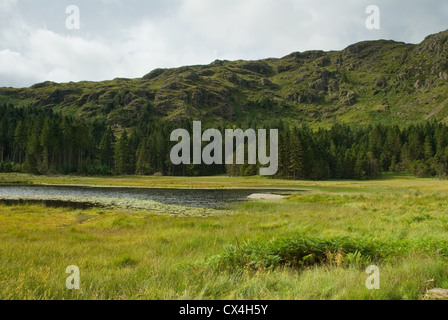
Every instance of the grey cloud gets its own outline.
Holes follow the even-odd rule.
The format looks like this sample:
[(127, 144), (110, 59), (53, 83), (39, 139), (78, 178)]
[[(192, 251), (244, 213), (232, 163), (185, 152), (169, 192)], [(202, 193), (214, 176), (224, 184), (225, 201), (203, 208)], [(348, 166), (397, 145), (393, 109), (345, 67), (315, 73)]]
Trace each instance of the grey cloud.
[[(82, 0), (0, 0), (0, 86), (27, 86), (37, 82), (49, 80), (61, 82), (87, 80), (103, 80), (118, 77), (140, 77), (154, 68), (209, 63), (216, 59), (254, 59), (283, 56), (292, 52), (315, 49), (338, 50), (358, 41), (384, 38), (416, 43), (421, 41), (426, 35), (448, 29), (448, 3), (444, 0), (374, 0), (317, 1), (301, 0)], [(366, 30), (364, 23), (366, 18), (365, 9), (369, 4), (375, 4), (381, 8), (381, 30)], [(67, 30), (65, 26), (65, 8), (72, 4), (78, 5), (81, 11), (81, 30)]]

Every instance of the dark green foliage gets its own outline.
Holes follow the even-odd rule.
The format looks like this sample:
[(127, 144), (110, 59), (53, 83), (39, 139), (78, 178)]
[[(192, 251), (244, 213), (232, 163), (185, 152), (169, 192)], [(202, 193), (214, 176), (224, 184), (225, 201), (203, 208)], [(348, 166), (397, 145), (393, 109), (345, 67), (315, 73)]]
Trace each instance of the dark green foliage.
[[(173, 165), (170, 160), (170, 152), (175, 143), (169, 141), (173, 129), (184, 128), (191, 132), (192, 121), (171, 122), (158, 120), (144, 121), (128, 130), (113, 130), (104, 122), (97, 120), (89, 121), (74, 117), (63, 116), (48, 109), (24, 108), (17, 108), (12, 105), (0, 105), (0, 112), (2, 116), (0, 123), (0, 172), (16, 171), (37, 174), (95, 174), (152, 175), (157, 174), (179, 176), (198, 176), (222, 174), (226, 173), (232, 176), (250, 176), (258, 174), (260, 166), (247, 164), (241, 165)], [(379, 125), (373, 126), (353, 126), (337, 124), (329, 129), (312, 130), (306, 126), (298, 127), (284, 121), (264, 121), (240, 122), (236, 126), (244, 130), (248, 128), (261, 129), (279, 129), (279, 167), (277, 178), (318, 180), (329, 179), (366, 179), (379, 178), (383, 171), (406, 172), (421, 177), (448, 177), (448, 126), (433, 121), (401, 128), (394, 126)], [(213, 125), (203, 125), (203, 131)], [(223, 133), (225, 126), (218, 127)]]
[(129, 142), (127, 133), (124, 131), (119, 139), (116, 144), (115, 149), (115, 172), (118, 174), (132, 174), (132, 151)]
[(301, 268), (318, 264), (367, 264), (389, 258), (395, 255), (406, 254), (411, 250), (419, 249), (429, 252), (435, 250), (444, 255), (448, 255), (448, 243), (426, 239), (414, 241), (384, 241), (375, 238), (341, 237), (326, 239), (315, 237), (306, 237), (295, 236), (275, 239), (271, 241), (252, 241), (240, 245), (237, 239), (237, 244), (229, 247), (222, 253), (209, 259), (209, 264), (219, 271), (225, 270), (234, 271), (246, 269), (256, 271), (261, 269), (283, 267)]
[(327, 240), (319, 238), (304, 237), (278, 238), (269, 242), (249, 242), (242, 245), (231, 246), (220, 255), (213, 257), (210, 261), (218, 270), (226, 270), (245, 269), (258, 270), (261, 268), (273, 268), (282, 266), (293, 267), (303, 267), (316, 264), (331, 263), (331, 257), (337, 254), (345, 255), (350, 254), (358, 254), (366, 259), (380, 259), (386, 256), (390, 250), (389, 245), (382, 244), (371, 240), (348, 238), (336, 238)]

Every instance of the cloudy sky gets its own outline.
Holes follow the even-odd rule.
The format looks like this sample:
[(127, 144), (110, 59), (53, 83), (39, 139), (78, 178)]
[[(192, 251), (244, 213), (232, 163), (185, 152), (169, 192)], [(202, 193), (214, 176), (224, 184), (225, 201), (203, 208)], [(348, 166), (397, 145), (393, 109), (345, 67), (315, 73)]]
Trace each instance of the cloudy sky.
[[(0, 0), (0, 86), (23, 87), (48, 80), (59, 82), (90, 80), (94, 81), (125, 77), (131, 78), (140, 77), (156, 68), (209, 63), (217, 59), (255, 59), (284, 56), (292, 52), (316, 49), (329, 50), (340, 50), (351, 44), (363, 40), (388, 39), (419, 44), (427, 35), (448, 29), (448, 1), (440, 0), (235, 0)], [(381, 16), (380, 30), (370, 30), (366, 28), (366, 8), (372, 4), (378, 6)], [(69, 5), (77, 5), (80, 13), (80, 29), (71, 30), (65, 25), (70, 15), (65, 12)]]

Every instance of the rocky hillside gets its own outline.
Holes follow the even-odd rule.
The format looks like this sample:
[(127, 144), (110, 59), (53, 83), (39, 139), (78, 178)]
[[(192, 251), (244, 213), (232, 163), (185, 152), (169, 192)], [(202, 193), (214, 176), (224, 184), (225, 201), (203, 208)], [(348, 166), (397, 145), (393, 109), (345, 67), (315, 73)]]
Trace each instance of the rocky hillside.
[(25, 89), (0, 88), (0, 102), (12, 103), (19, 106), (53, 108), (67, 114), (74, 114), (89, 118), (104, 118), (115, 127), (131, 127), (137, 123), (142, 114), (173, 121), (190, 118), (206, 121), (236, 121), (287, 118), (297, 123), (306, 122), (314, 126), (331, 124), (337, 121), (361, 123), (382, 122), (402, 124), (429, 119), (448, 121), (448, 31), (427, 37), (420, 45), (408, 44), (382, 40), (356, 43), (341, 51), (325, 52), (321, 51), (297, 52), (280, 59), (273, 58), (256, 61), (215, 61), (209, 65), (184, 67), (173, 69), (156, 69), (140, 79), (116, 79), (111, 81), (58, 84), (50, 82), (41, 83)]

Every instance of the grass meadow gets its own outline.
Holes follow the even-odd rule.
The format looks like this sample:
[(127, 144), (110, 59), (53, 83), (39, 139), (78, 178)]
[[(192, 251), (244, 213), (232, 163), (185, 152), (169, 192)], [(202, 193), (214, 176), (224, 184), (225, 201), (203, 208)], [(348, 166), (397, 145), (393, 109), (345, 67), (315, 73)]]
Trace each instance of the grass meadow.
[[(158, 187), (199, 187), (204, 188), (257, 187), (295, 189), (307, 191), (278, 201), (257, 200), (231, 205), (229, 214), (195, 217), (181, 217), (173, 215), (156, 215), (152, 212), (98, 208), (85, 210), (26, 205), (0, 206), (0, 299), (286, 299), (290, 300), (315, 299), (422, 299), (429, 288), (448, 288), (448, 182), (434, 179), (417, 179), (406, 176), (386, 176), (383, 180), (365, 181), (332, 181), (320, 182), (218, 177), (211, 178), (117, 177), (106, 178), (84, 177), (39, 177), (13, 174), (0, 176), (0, 184), (61, 184)], [(81, 290), (67, 290), (65, 269), (71, 265), (80, 267)], [(366, 289), (368, 265), (376, 265), (380, 271), (380, 290)]]

